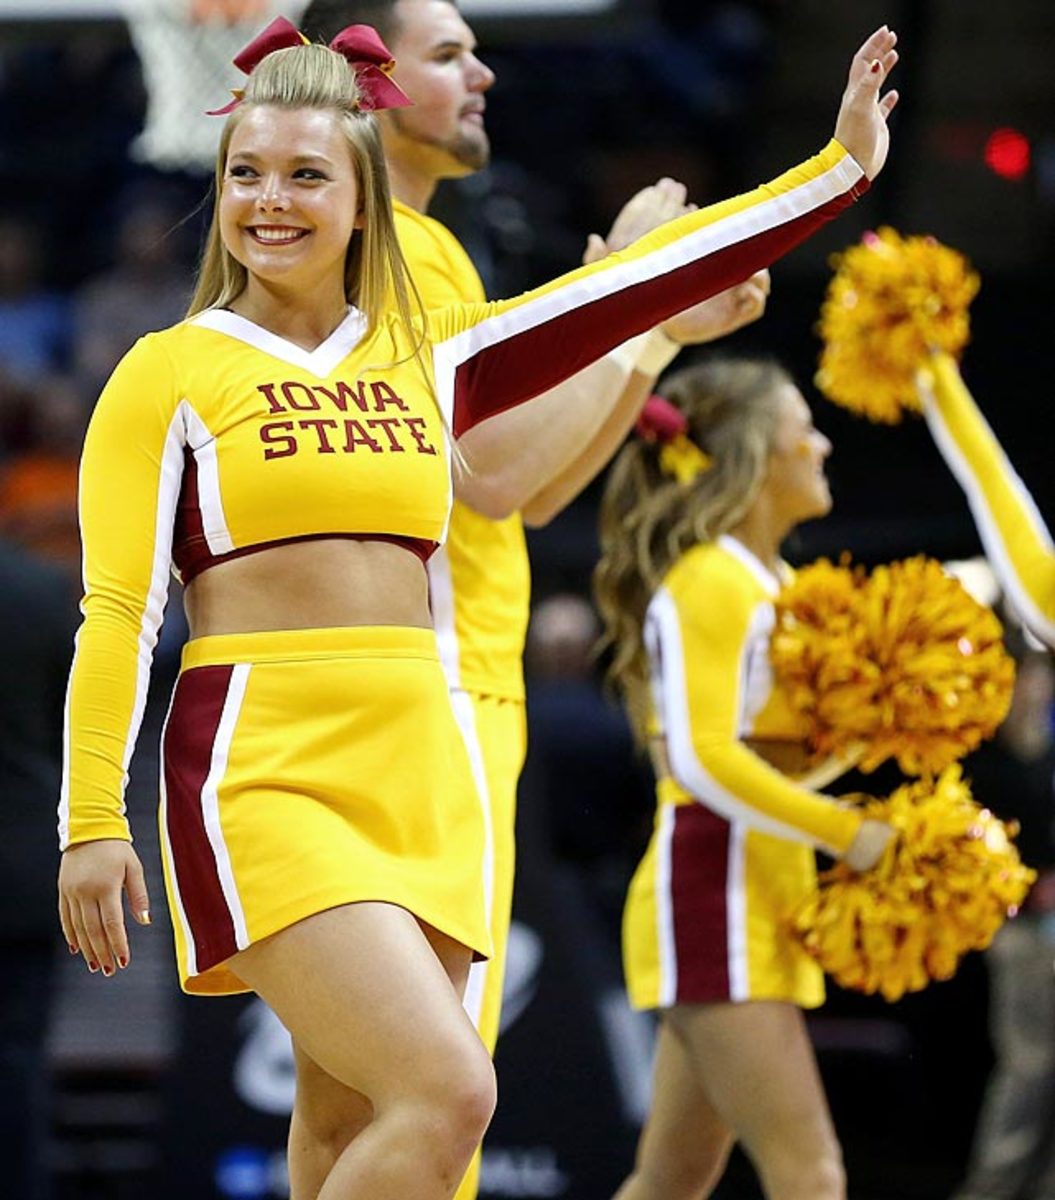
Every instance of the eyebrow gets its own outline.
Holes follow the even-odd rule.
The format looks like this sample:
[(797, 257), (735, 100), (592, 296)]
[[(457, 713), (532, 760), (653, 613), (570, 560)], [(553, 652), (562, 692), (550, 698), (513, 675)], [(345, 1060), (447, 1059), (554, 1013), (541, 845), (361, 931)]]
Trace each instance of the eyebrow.
[[(303, 165), (319, 163), (324, 163), (332, 166), (334, 162), (324, 154), (297, 154), (286, 161), (294, 165)], [(240, 150), (231, 153), (228, 157), (247, 160), (260, 161), (262, 155), (250, 150)]]
[(448, 50), (467, 51), (470, 53), (475, 53), (477, 44), (451, 38), (437, 43), (430, 47), (430, 52), (435, 53)]

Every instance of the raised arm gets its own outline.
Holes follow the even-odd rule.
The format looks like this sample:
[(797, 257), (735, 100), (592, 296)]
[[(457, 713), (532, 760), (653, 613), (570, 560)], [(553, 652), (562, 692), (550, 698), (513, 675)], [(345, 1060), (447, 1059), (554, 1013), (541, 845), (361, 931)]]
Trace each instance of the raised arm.
[[(886, 119), (897, 96), (878, 97), (882, 80), (896, 59), (891, 32), (879, 30), (855, 58), (836, 127), (850, 146), (833, 141), (821, 154), (753, 192), (669, 222), (624, 251), (510, 301), (448, 309), (434, 315), (431, 327), (441, 399), (453, 404), (453, 428), (459, 437), (479, 422), (543, 392), (629, 338), (738, 283), (794, 247), (859, 196), (887, 156)], [(869, 68), (860, 61), (865, 54), (883, 46)]]
[(1007, 597), (1031, 631), (1049, 647), (1055, 648), (1055, 546), (1050, 533), (1031, 496), (1014, 469), (964, 383), (953, 358), (940, 353), (931, 359), (928, 369), (920, 373), (918, 385), (928, 426), (944, 459), (965, 492), (985, 551)]

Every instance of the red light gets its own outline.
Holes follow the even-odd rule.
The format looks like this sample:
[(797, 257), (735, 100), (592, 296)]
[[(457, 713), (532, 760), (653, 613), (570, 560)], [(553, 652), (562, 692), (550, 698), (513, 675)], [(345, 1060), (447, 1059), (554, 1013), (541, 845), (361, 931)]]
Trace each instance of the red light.
[(988, 138), (985, 145), (984, 158), (987, 165), (994, 173), (1005, 179), (1017, 181), (1025, 177), (1029, 170), (1031, 159), (1031, 146), (1028, 138), (1016, 129), (1008, 127), (996, 129)]

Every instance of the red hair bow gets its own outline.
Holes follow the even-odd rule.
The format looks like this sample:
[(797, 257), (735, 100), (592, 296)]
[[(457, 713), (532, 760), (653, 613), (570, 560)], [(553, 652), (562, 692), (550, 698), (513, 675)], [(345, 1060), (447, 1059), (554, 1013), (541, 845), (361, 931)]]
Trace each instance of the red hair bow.
[[(409, 106), (413, 103), (390, 77), (395, 65), (395, 60), (375, 30), (368, 25), (353, 25), (339, 32), (329, 44), (329, 48), (346, 59), (356, 72), (356, 81), (362, 94), (360, 109), (370, 111)], [(248, 76), (267, 56), (278, 50), (309, 44), (309, 40), (286, 18), (277, 17), (235, 57), (234, 65)], [(227, 115), (242, 102), (243, 92), (234, 90), (234, 99), (222, 108), (211, 111), (206, 115)]]
[(635, 426), (637, 434), (647, 441), (665, 444), (672, 442), (680, 435), (686, 434), (688, 429), (688, 420), (679, 409), (663, 397), (653, 393), (648, 399), (642, 409)]

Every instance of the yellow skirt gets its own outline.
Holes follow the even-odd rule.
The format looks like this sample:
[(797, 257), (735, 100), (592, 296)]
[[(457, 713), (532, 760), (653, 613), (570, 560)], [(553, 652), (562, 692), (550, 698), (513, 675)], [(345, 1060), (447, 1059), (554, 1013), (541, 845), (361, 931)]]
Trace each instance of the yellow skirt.
[(788, 920), (794, 909), (817, 886), (813, 848), (733, 824), (695, 799), (668, 777), (660, 781), (654, 834), (630, 886), (623, 919), (624, 968), (631, 1004), (638, 1009), (668, 1008), (676, 1005), (757, 1000), (783, 1000), (810, 1009), (824, 1002), (824, 980), (820, 967), (789, 937)]
[(225, 635), (188, 642), (163, 733), (160, 825), (164, 867), (182, 988), (194, 994), (224, 994), (248, 990), (224, 963), (241, 949), (319, 911), (359, 900), (395, 903), (485, 958), (491, 954), (482, 872), (486, 820), (430, 630), (402, 627), (358, 627)]

